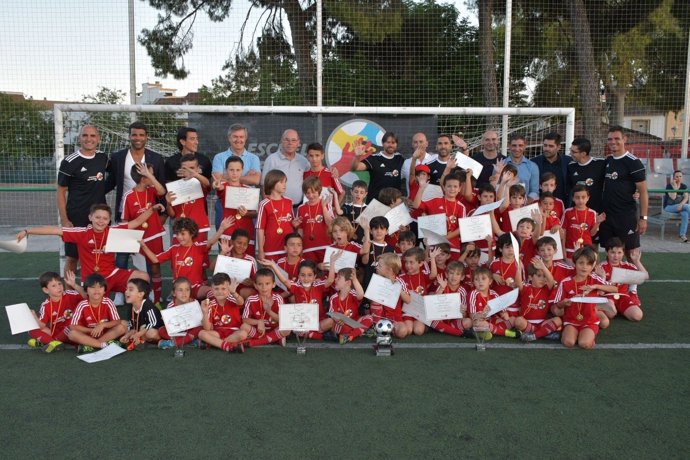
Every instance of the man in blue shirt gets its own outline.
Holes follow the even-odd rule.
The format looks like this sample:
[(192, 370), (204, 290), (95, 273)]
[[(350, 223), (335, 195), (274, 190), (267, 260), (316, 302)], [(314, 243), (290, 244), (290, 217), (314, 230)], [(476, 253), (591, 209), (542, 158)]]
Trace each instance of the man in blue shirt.
[[(250, 186), (258, 186), (261, 178), (261, 167), (259, 157), (245, 149), (248, 137), (248, 130), (244, 125), (238, 124), (233, 124), (229, 127), (227, 137), (230, 145), (227, 150), (216, 154), (213, 159), (212, 166), (212, 174), (214, 179), (218, 180), (222, 180), (225, 172), (227, 159), (232, 156), (236, 156), (241, 158), (243, 162), (243, 174), (240, 179), (240, 183)], [(223, 213), (223, 203), (217, 199), (215, 209), (215, 223), (217, 228), (220, 224)]]
[(526, 145), (525, 139), (522, 135), (516, 134), (511, 137), (509, 146), (510, 154), (506, 161), (514, 165), (518, 171), (519, 182), (524, 184), (526, 190), (528, 202), (532, 203), (539, 200), (539, 169), (536, 164), (525, 157), (524, 153)]

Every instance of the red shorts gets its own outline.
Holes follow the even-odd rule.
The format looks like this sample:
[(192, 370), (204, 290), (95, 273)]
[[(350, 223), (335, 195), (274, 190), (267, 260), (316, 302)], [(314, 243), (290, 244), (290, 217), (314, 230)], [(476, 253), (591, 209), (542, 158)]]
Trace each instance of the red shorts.
[(579, 333), (585, 329), (590, 329), (594, 332), (595, 336), (598, 334), (599, 330), (599, 325), (597, 324), (592, 324), (568, 323), (564, 323), (563, 327), (570, 326), (574, 327)]
[(224, 340), (235, 332), (239, 330), (239, 328), (237, 327), (220, 327), (212, 329), (219, 334), (220, 338)]
[(126, 292), (127, 283), (129, 279), (132, 275), (134, 271), (133, 269), (115, 269), (110, 275), (106, 277), (107, 289), (106, 296), (111, 292)]
[[(146, 246), (155, 254), (159, 254), (163, 252), (163, 240), (162, 236), (146, 242)], [(146, 256), (147, 263), (152, 264), (153, 262)], [(144, 254), (143, 250), (140, 250), (140, 254)]]
[(610, 297), (613, 302), (619, 315), (623, 315), (626, 310), (632, 307), (640, 307), (641, 302), (637, 294), (629, 294), (625, 295), (620, 295), (619, 299), (616, 300), (614, 297)]

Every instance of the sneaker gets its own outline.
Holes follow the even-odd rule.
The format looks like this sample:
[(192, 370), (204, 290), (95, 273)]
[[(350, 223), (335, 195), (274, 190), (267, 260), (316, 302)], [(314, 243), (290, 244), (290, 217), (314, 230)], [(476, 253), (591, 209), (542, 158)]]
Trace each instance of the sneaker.
[(162, 340), (158, 342), (158, 348), (161, 349), (170, 349), (175, 347), (176, 345), (174, 341), (175, 340), (170, 339), (168, 340)]
[(201, 348), (201, 341), (198, 339), (193, 339), (193, 340), (189, 342), (188, 346), (192, 348)]
[(376, 338), (376, 333), (373, 327), (370, 328), (362, 334), (364, 336), (370, 338)]
[(476, 338), (475, 332), (473, 328), (468, 328), (470, 329), (465, 329), (463, 333), (463, 337), (469, 338), (472, 339)]
[(557, 331), (556, 331), (549, 334), (544, 337), (545, 339), (550, 340), (560, 341), (561, 337), (561, 333)]
[(106, 345), (108, 346), (113, 344), (124, 348), (124, 346), (119, 340), (113, 339), (114, 340), (109, 340)]
[(40, 341), (40, 340), (34, 338), (30, 338), (27, 342), (28, 346), (32, 349), (37, 349), (42, 347), (43, 345)]
[(323, 333), (323, 340), (326, 341), (334, 341), (332, 342), (338, 341), (338, 338), (334, 332), (330, 331), (327, 331)]
[(348, 335), (346, 334), (341, 334), (339, 337), (339, 344), (342, 345), (346, 344), (350, 342), (350, 339)]
[(525, 332), (521, 334), (520, 339), (523, 342), (528, 343), (526, 342), (531, 342), (536, 340), (536, 337), (534, 333), (532, 332)]
[(95, 351), (94, 347), (93, 347), (86, 345), (79, 345), (77, 351), (78, 355), (79, 354), (91, 353)]
[(512, 338), (519, 338), (521, 334), (518, 330), (514, 329), (507, 329), (505, 332), (505, 337)]
[(43, 347), (42, 350), (44, 353), (50, 353), (54, 351), (59, 351), (63, 349), (64, 344), (60, 341), (55, 340), (51, 342)]
[(690, 240), (685, 236), (687, 235), (681, 235), (679, 238), (682, 243), (686, 243), (690, 242)]
[(480, 338), (481, 338), (486, 341), (489, 341), (493, 338), (493, 334), (489, 331), (479, 331), (475, 333)]

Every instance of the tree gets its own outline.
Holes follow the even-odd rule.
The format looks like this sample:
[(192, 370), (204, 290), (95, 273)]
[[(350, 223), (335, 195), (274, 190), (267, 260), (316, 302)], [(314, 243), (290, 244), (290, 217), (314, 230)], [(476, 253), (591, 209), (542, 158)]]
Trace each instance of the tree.
[(30, 98), (25, 100), (23, 96), (0, 93), (0, 126), (6, 127), (0, 137), (0, 153), (4, 157), (18, 158), (25, 157), (51, 157), (55, 151), (54, 126), (52, 112), (48, 110), (44, 110)]
[[(481, 64), (484, 105), (488, 107), (498, 107), (498, 88), (496, 76), (496, 67), (494, 61), (493, 28), (493, 0), (477, 0), (478, 10), (479, 32), (479, 55)], [(498, 117), (489, 121), (488, 125), (496, 125), (498, 122)]]

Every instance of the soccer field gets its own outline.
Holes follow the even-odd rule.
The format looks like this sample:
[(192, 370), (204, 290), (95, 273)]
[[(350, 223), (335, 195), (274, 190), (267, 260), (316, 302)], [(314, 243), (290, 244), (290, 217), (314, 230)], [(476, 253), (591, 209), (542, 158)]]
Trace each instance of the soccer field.
[[(77, 360), (74, 350), (46, 355), (16, 346), (25, 343), (26, 334), (11, 336), (5, 314), (0, 325), (0, 364), (3, 369), (0, 379), (4, 394), (0, 403), (1, 435), (5, 458), (48, 456), (59, 458), (110, 458), (127, 456), (157, 458), (203, 457), (310, 458), (512, 457), (563, 458), (623, 457), (636, 458), (687, 457), (690, 344), (685, 332), (690, 321), (687, 304), (690, 293), (684, 255), (647, 254), (644, 261), (654, 280), (639, 289), (647, 317), (639, 325), (616, 319), (610, 329), (601, 332), (594, 351), (568, 350), (551, 341), (525, 345), (516, 340), (498, 339), (488, 343), (486, 352), (475, 352), (472, 341), (431, 334), (396, 343), (396, 354), (388, 358), (375, 358), (368, 338), (343, 347), (336, 344), (312, 344), (305, 357), (297, 355), (293, 346), (250, 349), (244, 354), (225, 354), (216, 350), (189, 350), (183, 359), (174, 359), (172, 352), (153, 349), (127, 353), (106, 362), (90, 365)], [(55, 254), (1, 254), (0, 274), (4, 305), (26, 301), (36, 309), (43, 297), (35, 279), (41, 271), (58, 268)]]

